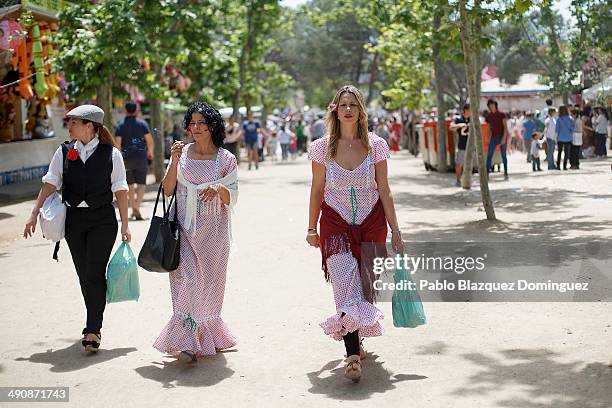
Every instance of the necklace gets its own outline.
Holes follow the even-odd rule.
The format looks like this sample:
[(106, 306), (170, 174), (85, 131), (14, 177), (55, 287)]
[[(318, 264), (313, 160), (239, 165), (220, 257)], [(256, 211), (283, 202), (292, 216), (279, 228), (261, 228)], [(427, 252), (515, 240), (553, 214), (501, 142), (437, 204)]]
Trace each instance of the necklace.
[(352, 148), (352, 142), (356, 139), (350, 139), (349, 141), (348, 139), (349, 148)]

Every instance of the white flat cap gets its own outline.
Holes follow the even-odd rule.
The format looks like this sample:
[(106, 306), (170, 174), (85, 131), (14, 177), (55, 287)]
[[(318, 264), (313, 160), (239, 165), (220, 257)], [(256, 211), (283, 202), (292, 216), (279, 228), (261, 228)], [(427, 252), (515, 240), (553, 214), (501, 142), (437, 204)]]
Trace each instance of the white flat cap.
[(82, 105), (73, 109), (66, 114), (67, 117), (74, 117), (79, 118), (93, 122), (103, 124), (104, 112), (101, 108), (95, 105)]

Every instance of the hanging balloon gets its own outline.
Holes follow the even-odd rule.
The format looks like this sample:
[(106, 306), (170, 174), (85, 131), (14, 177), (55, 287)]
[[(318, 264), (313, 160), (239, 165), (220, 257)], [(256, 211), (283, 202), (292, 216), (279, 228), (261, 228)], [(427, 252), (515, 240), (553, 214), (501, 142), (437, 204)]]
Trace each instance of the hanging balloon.
[(48, 90), (48, 86), (45, 79), (45, 71), (43, 57), (43, 48), (41, 39), (40, 30), (38, 24), (35, 24), (32, 28), (33, 41), (32, 46), (32, 53), (36, 74), (35, 76), (36, 80), (35, 87), (36, 95), (40, 98), (44, 98), (44, 97)]
[(28, 79), (29, 75), (29, 61), (27, 57), (27, 48), (25, 43), (23, 43), (18, 47), (19, 61), (19, 74), (20, 80), (18, 88), (20, 95), (23, 99), (31, 99), (34, 95)]

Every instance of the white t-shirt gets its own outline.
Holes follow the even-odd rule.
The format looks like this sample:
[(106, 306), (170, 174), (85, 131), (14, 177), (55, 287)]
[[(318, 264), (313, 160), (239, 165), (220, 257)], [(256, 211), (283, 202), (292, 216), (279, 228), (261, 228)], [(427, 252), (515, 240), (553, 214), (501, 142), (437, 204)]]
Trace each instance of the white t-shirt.
[(607, 135), (607, 133), (608, 121), (604, 115), (599, 115), (594, 119), (594, 124), (595, 132), (598, 133)]
[(289, 144), (291, 140), (291, 137), (288, 131), (279, 130), (277, 134), (277, 139), (280, 144)]
[(551, 139), (555, 141), (557, 140), (556, 127), (556, 119), (553, 117), (547, 117), (545, 121), (545, 137), (549, 139)]
[(582, 118), (577, 116), (574, 120), (574, 128), (572, 144), (575, 146), (581, 146), (582, 144)]
[(534, 140), (531, 145), (531, 149), (530, 152), (531, 156), (535, 158), (539, 158), (539, 154), (541, 147), (542, 149), (543, 141), (541, 140)]

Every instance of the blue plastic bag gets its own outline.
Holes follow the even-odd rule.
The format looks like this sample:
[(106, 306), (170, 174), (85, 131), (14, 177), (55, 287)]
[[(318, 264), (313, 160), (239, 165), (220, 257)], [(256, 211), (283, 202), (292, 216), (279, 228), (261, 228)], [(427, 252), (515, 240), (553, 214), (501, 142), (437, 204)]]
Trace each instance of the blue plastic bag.
[[(395, 327), (414, 328), (426, 323), (426, 318), (420, 296), (416, 288), (410, 291), (407, 287), (402, 290), (395, 289), (392, 296), (392, 307), (393, 323)], [(410, 273), (404, 269), (397, 269), (394, 274), (394, 282), (396, 285), (401, 284), (406, 284), (406, 282), (413, 282)]]
[(139, 299), (140, 291), (137, 264), (137, 260), (127, 242), (123, 242), (119, 247), (111, 259), (107, 267), (107, 286), (106, 297), (107, 303), (119, 302)]

